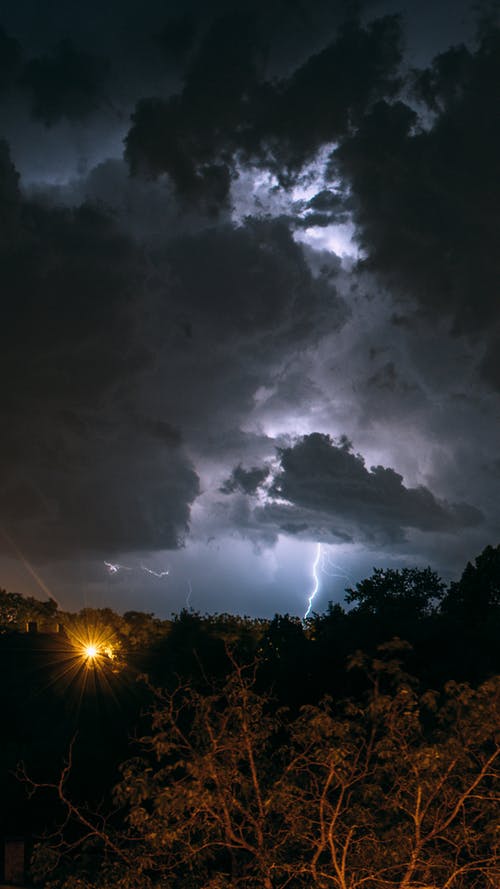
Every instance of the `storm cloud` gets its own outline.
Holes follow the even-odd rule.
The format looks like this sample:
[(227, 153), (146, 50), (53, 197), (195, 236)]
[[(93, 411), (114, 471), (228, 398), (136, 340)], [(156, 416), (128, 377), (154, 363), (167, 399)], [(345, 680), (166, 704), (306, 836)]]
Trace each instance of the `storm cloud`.
[(148, 546), (176, 547), (187, 529), (190, 505), (198, 491), (198, 478), (179, 448), (178, 434), (166, 423), (147, 418), (141, 423), (133, 413), (134, 393), (154, 359), (152, 351), (137, 335), (137, 290), (144, 286), (144, 258), (139, 248), (118, 229), (111, 218), (95, 207), (56, 208), (24, 199), (5, 142), (1, 147), (2, 238), (0, 284), (5, 299), (1, 337), (3, 371), (0, 384), (3, 410), (0, 488), (3, 521), (17, 541), (44, 558), (76, 551)]
[(259, 36), (258, 22), (246, 13), (234, 13), (213, 21), (187, 67), (182, 92), (166, 99), (160, 97), (141, 100), (132, 116), (132, 126), (126, 138), (126, 156), (133, 172), (168, 173), (181, 195), (192, 200), (205, 199), (213, 210), (228, 199), (231, 179), (236, 176), (238, 163), (254, 163), (275, 171), (282, 182), (292, 181), (322, 145), (335, 141), (348, 130), (351, 118), (361, 115), (374, 97), (395, 92), (399, 83), (396, 73), (400, 60), (398, 20), (393, 16), (378, 20), (365, 29), (355, 22), (343, 25), (337, 37), (320, 52), (311, 56), (287, 77), (273, 81), (266, 79), (264, 63), (266, 48)]
[[(173, 559), (168, 583), (181, 603), (193, 576), (224, 604), (241, 582), (247, 600), (234, 606), (248, 611), (281, 594), (271, 577), (300, 594), (304, 581), (295, 567), (314, 541), (340, 548), (352, 576), (377, 553), (406, 565), (429, 560), (450, 574), (494, 539), (498, 526), (498, 288), (499, 28), (495, 16), (467, 19), (466, 4), (427, 4), (295, 2), (201, 3), (90, 4), (72, 11), (58, 0), (44, 17), (30, 0), (6, 9), (0, 32), (0, 101), (3, 123), (0, 146), (0, 285), (2, 296), (1, 355), (0, 522), (3, 552), (15, 559), (15, 547), (71, 586), (72, 560), (80, 560), (100, 595), (108, 592), (99, 579), (103, 560)], [(133, 572), (115, 579), (133, 601)], [(223, 580), (231, 562), (233, 581)]]
[(490, 29), (473, 52), (464, 46), (452, 48), (436, 58), (430, 68), (413, 74), (413, 95), (428, 108), (428, 117), (420, 115), (407, 102), (378, 102), (364, 118), (359, 128), (339, 146), (331, 162), (350, 182), (361, 244), (367, 254), (366, 265), (379, 273), (391, 288), (414, 297), (426, 312), (434, 314), (438, 311), (450, 318), (455, 332), (475, 335), (492, 327), (497, 322), (496, 295), (500, 271), (496, 235), (498, 230), (500, 133), (498, 116), (494, 111), (500, 91), (500, 30)]
[(199, 492), (199, 479), (183, 442), (207, 444), (207, 424), (218, 423), (214, 446), (224, 447), (222, 435), (235, 427), (251, 403), (256, 386), (266, 381), (271, 367), (281, 362), (290, 345), (306, 342), (320, 319), (327, 316), (333, 330), (346, 314), (330, 280), (314, 277), (286, 226), (279, 221), (252, 221), (236, 229), (228, 224), (171, 240), (164, 246), (153, 250), (129, 237), (102, 206), (87, 204), (67, 208), (24, 196), (6, 144), (2, 145), (3, 230), (1, 284), (6, 300), (1, 338), (4, 373), (1, 384), (5, 429), (0, 448), (3, 458), (1, 498), (4, 521), (19, 544), (42, 557), (64, 557), (77, 552), (171, 549), (182, 545), (189, 528), (190, 507)]
[(301, 510), (306, 523), (307, 517), (315, 535), (323, 528), (323, 533), (342, 539), (349, 538), (355, 540), (366, 538), (385, 542), (402, 540), (405, 529), (414, 528), (429, 532), (449, 532), (476, 525), (483, 520), (480, 511), (467, 504), (450, 504), (440, 501), (424, 486), (409, 488), (404, 485), (402, 476), (393, 469), (379, 465), (368, 469), (362, 456), (353, 452), (351, 443), (346, 439), (335, 442), (326, 434), (314, 433), (304, 437), (292, 446), (279, 450), (279, 468), (269, 492), (272, 503), (270, 515), (275, 519), (278, 512), (285, 521), (288, 510), (295, 523), (300, 520)]

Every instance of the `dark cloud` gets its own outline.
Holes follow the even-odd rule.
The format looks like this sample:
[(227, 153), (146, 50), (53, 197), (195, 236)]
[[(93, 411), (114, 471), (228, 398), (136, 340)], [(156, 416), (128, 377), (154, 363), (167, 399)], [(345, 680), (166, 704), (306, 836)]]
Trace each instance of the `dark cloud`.
[(344, 24), (327, 47), (311, 56), (288, 77), (272, 82), (265, 77), (265, 48), (255, 17), (241, 12), (220, 18), (212, 23), (188, 65), (182, 92), (169, 98), (147, 98), (138, 103), (126, 141), (126, 156), (134, 173), (169, 174), (181, 195), (193, 200), (206, 199), (211, 210), (228, 198), (231, 178), (237, 175), (238, 162), (250, 161), (273, 169), (282, 182), (291, 181), (322, 145), (337, 140), (377, 96), (394, 93), (399, 83), (396, 74), (401, 57), (399, 46), (400, 31), (397, 17), (385, 17), (363, 28), (357, 23)]
[(171, 278), (170, 298), (183, 309), (183, 319), (191, 324), (192, 339), (198, 341), (209, 333), (216, 340), (236, 336), (242, 345), (254, 342), (260, 350), (269, 343), (273, 349), (281, 342), (291, 343), (305, 340), (315, 328), (320, 318), (328, 314), (329, 324), (334, 328), (340, 324), (347, 312), (335, 289), (334, 282), (325, 277), (313, 277), (301, 248), (293, 239), (288, 226), (281, 220), (250, 220), (241, 226), (224, 225), (170, 241), (166, 252)]
[[(51, 434), (50, 428), (38, 429), (38, 441), (19, 442), (18, 460), (10, 459), (8, 477), (3, 471), (0, 480), (0, 505), (2, 524), (19, 547), (38, 559), (70, 557), (74, 555), (176, 548), (182, 544), (189, 526), (189, 506), (199, 491), (197, 475), (181, 455), (166, 448), (163, 454), (141, 437), (134, 438), (128, 425), (114, 417), (112, 423), (107, 423), (90, 416), (88, 426), (80, 435), (63, 427), (60, 420), (56, 432)], [(40, 418), (35, 415), (32, 419), (40, 425)]]
[(223, 484), (220, 489), (222, 493), (229, 494), (239, 491), (244, 494), (250, 495), (254, 495), (258, 489), (266, 480), (269, 476), (270, 472), (269, 468), (265, 467), (253, 467), (247, 470), (241, 464), (234, 468), (230, 476)]
[(22, 51), (19, 42), (14, 38), (8, 35), (2, 27), (0, 27), (0, 94), (7, 88), (11, 87), (14, 83), (19, 73), (22, 56)]
[[(127, 232), (134, 240), (150, 249), (153, 245), (163, 247), (174, 236), (188, 235), (207, 227), (207, 218), (197, 213), (181, 212), (171, 186), (165, 179), (159, 182), (131, 177), (126, 163), (121, 159), (108, 159), (90, 169), (88, 174), (65, 185), (39, 189), (43, 197), (53, 205), (75, 206), (87, 203), (98, 206), (117, 221), (121, 230)], [(223, 221), (219, 213), (218, 224)]]
[(290, 222), (300, 228), (321, 227), (343, 224), (350, 221), (350, 214), (349, 199), (344, 193), (323, 189), (306, 203), (302, 216), (295, 219)]
[(500, 392), (500, 358), (498, 344), (498, 336), (500, 332), (497, 327), (493, 330), (493, 335), (480, 364), (480, 370), (483, 378), (498, 392)]
[(179, 445), (182, 440), (182, 436), (180, 430), (164, 420), (158, 419), (153, 420), (148, 418), (145, 418), (140, 421), (145, 432), (162, 442), (171, 447)]
[[(311, 540), (337, 543), (351, 556), (381, 547), (388, 558), (447, 552), (456, 565), (495, 534), (498, 496), (494, 488), (495, 388), (500, 387), (496, 306), (498, 202), (498, 36), (491, 19), (484, 23), (480, 41), (445, 52), (427, 65), (436, 42), (428, 24), (447, 17), (430, 2), (417, 5), (426, 47), (418, 71), (403, 79), (402, 39), (404, 16), (368, 20), (388, 5), (274, 0), (168, 3), (71, 5), (55, 0), (46, 9), (31, 0), (21, 0), (6, 11), (0, 39), (0, 99), (21, 182), (4, 143), (0, 144), (0, 286), (2, 293), (1, 359), (0, 526), (27, 555), (41, 559), (108, 558), (132, 565), (146, 553), (169, 548), (184, 602), (180, 564), (190, 568), (198, 557), (200, 585), (207, 585), (213, 558), (201, 541), (217, 536), (221, 572), (228, 570), (224, 539), (232, 542), (233, 561), (255, 591), (251, 548), (277, 546), (261, 560), (269, 577), (282, 552), (308, 555)], [(328, 437), (345, 430), (369, 461), (354, 453), (348, 441)], [(358, 263), (349, 245), (351, 231), (362, 247)], [(297, 573), (282, 586), (303, 588)]]
[(296, 535), (308, 531), (308, 525), (305, 523), (301, 523), (285, 522), (280, 525), (280, 529), (287, 534)]
[(323, 527), (323, 533), (334, 535), (338, 539), (369, 539), (389, 542), (404, 539), (404, 529), (414, 528), (429, 532), (454, 532), (461, 528), (477, 525), (482, 519), (480, 511), (467, 504), (449, 504), (439, 500), (425, 487), (408, 488), (403, 483), (402, 476), (393, 470), (379, 465), (368, 470), (361, 455), (353, 453), (351, 443), (345, 438), (336, 443), (327, 434), (313, 433), (304, 437), (292, 446), (279, 450), (280, 468), (269, 491), (276, 502), (262, 513), (264, 520), (277, 521), (281, 516), (281, 528), (297, 523), (302, 518), (316, 532)]
[[(0, 444), (3, 468), (0, 477), (1, 520), (20, 545), (43, 556), (84, 552), (171, 548), (178, 546), (188, 527), (190, 506), (200, 491), (198, 480), (184, 447), (213, 448), (222, 456), (252, 403), (255, 391), (268, 381), (271, 368), (279, 368), (290, 347), (307, 343), (321, 323), (334, 331), (347, 313), (335, 290), (333, 276), (314, 275), (284, 221), (252, 220), (237, 228), (228, 223), (167, 239), (166, 232), (151, 245), (134, 240), (102, 205), (61, 206), (25, 196), (19, 189), (19, 178), (5, 144), (0, 151), (3, 238), (1, 247), (0, 286), (7, 297), (1, 334), (3, 373), (0, 385), (6, 431)], [(238, 480), (247, 491), (257, 481), (251, 472)], [(242, 448), (242, 433), (233, 447)]]
[[(337, 331), (345, 321), (347, 309), (335, 290), (335, 278), (328, 275), (313, 275), (300, 248), (282, 221), (252, 220), (237, 228), (226, 224), (173, 239), (150, 257), (156, 270), (149, 278), (148, 319), (145, 311), (139, 329), (149, 324), (144, 339), (155, 352), (154, 377), (143, 393), (143, 402), (151, 416), (165, 416), (181, 430), (184, 442), (193, 448), (201, 461), (209, 454), (219, 462), (234, 465), (242, 459), (247, 467), (263, 456), (258, 443), (260, 434), (241, 431), (254, 408), (256, 393), (276, 378), (283, 376), (283, 369), (290, 361), (290, 349), (298, 354), (316, 340), (320, 330)], [(284, 381), (280, 388), (286, 398), (293, 398)]]
[[(125, 378), (128, 368), (135, 369), (148, 358), (142, 346), (134, 341), (132, 317), (127, 316), (126, 305), (133, 298), (134, 287), (141, 273), (140, 256), (132, 243), (114, 227), (113, 222), (96, 208), (85, 206), (74, 209), (48, 208), (36, 203), (11, 201), (8, 214), (14, 221), (8, 237), (2, 242), (0, 275), (2, 290), (6, 296), (1, 337), (4, 360), (11, 369), (10, 381), (3, 380), (4, 404), (15, 403), (24, 392), (47, 392), (56, 397), (66, 393), (90, 403), (110, 386)], [(12, 190), (12, 178), (3, 187)]]
[[(377, 272), (394, 293), (411, 295), (426, 313), (451, 318), (455, 333), (484, 336), (498, 324), (497, 293), (500, 268), (497, 234), (500, 227), (500, 119), (496, 111), (500, 95), (500, 30), (491, 27), (474, 50), (462, 46), (453, 48), (438, 56), (430, 67), (414, 76), (415, 91), (420, 101), (428, 107), (431, 116), (420, 118), (415, 110), (403, 102), (380, 102), (369, 112), (353, 135), (344, 139), (334, 156), (336, 172), (349, 181), (360, 243), (367, 255), (365, 266)], [(497, 375), (490, 353), (483, 366), (485, 377), (494, 383)]]
[(50, 126), (65, 118), (71, 121), (83, 119), (99, 108), (103, 101), (103, 88), (108, 72), (109, 65), (106, 60), (92, 54), (78, 50), (69, 39), (61, 42), (48, 54), (30, 60), (26, 63), (19, 79), (20, 85), (29, 91), (31, 98), (31, 107), (33, 115), (41, 120), (46, 126)]
[(19, 187), (19, 175), (11, 159), (10, 154), (9, 147), (5, 140), (0, 140), (0, 230), (3, 240), (11, 239), (17, 227), (21, 203)]
[(397, 370), (393, 361), (387, 361), (370, 376), (367, 381), (367, 385), (376, 389), (393, 393), (398, 392), (401, 394), (406, 394), (417, 387), (411, 385), (401, 378)]
[(19, 545), (43, 557), (105, 549), (177, 547), (187, 528), (190, 505), (198, 492), (198, 478), (180, 447), (180, 432), (162, 415), (144, 416), (140, 395), (142, 377), (154, 363), (154, 353), (138, 332), (138, 296), (144, 287), (148, 271), (142, 251), (102, 210), (87, 205), (76, 208), (53, 207), (23, 198), (5, 143), (0, 148), (1, 251), (0, 286), (5, 297), (0, 337), (2, 362), (0, 388), (3, 410), (3, 432), (0, 443), (0, 522)]
[(164, 55), (167, 62), (179, 65), (184, 62), (194, 43), (197, 31), (197, 26), (193, 15), (189, 13), (185, 13), (171, 17), (157, 35), (157, 41)]
[(400, 83), (397, 73), (401, 60), (400, 41), (401, 35), (399, 17), (386, 17), (370, 23), (365, 29), (354, 21), (343, 25), (335, 39), (319, 53), (312, 56), (285, 82), (278, 84), (262, 116), (262, 133), (255, 132), (260, 145), (268, 146), (269, 155), (276, 158), (278, 175), (282, 178), (285, 171), (293, 175), (300, 172), (305, 162), (313, 156), (319, 148), (337, 140), (363, 115), (366, 109), (377, 96), (395, 94)]
[(182, 93), (167, 99), (159, 98), (142, 99), (132, 117), (133, 125), (126, 139), (126, 155), (133, 172), (169, 173), (181, 196), (194, 201), (205, 200), (214, 211), (228, 196), (231, 177), (232, 162), (222, 156), (228, 152), (224, 142), (233, 150), (235, 130), (241, 125), (242, 101), (245, 94), (253, 90), (257, 76), (252, 18), (240, 12), (222, 18), (211, 24), (203, 40), (189, 63)]

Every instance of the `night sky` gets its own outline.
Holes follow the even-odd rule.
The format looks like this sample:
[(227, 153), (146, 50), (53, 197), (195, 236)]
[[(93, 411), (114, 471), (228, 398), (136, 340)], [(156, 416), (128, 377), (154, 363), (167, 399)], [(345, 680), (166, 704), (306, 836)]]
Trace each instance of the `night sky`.
[(279, 0), (224, 2), (20, 0), (3, 4), (0, 19), (0, 287), (1, 299), (0, 586), (44, 598), (48, 592), (66, 608), (91, 606), (154, 611), (163, 618), (182, 607), (269, 616), (277, 611), (303, 615), (311, 588), (311, 567), (321, 545), (317, 611), (376, 567), (431, 566), (448, 579), (458, 577), (466, 562), (500, 537), (500, 396), (500, 35), (497, 4), (427, 0), (416, 3)]

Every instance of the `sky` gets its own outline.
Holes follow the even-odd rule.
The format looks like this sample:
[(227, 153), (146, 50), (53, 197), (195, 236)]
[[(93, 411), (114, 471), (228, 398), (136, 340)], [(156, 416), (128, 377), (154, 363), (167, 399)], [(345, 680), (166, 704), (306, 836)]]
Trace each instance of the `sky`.
[(277, 612), (304, 615), (318, 575), (314, 609), (320, 612), (376, 567), (431, 566), (449, 581), (488, 544), (497, 545), (500, 522), (500, 368), (498, 291), (500, 278), (500, 24), (498, 3), (288, 0), (218, 2), (21, 0), (3, 5), (0, 20), (0, 286), (1, 299), (0, 586), (57, 602), (64, 608), (101, 607), (146, 610), (165, 618), (182, 608), (268, 617)]

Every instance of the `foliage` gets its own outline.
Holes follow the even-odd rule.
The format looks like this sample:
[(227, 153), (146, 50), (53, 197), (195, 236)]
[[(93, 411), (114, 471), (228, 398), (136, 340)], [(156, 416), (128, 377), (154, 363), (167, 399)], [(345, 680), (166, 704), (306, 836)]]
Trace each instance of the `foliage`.
[[(234, 660), (226, 682), (204, 695), (187, 683), (170, 692), (155, 691), (150, 733), (142, 738), (140, 755), (124, 763), (115, 795), (116, 803), (125, 809), (123, 830), (112, 832), (102, 820), (94, 823), (66, 798), (64, 777), (56, 787), (69, 816), (77, 820), (81, 833), (68, 842), (61, 837), (51, 847), (56, 856), (52, 863), (61, 866), (61, 853), (88, 848), (89, 843), (102, 850), (98, 871), (85, 877), (89, 886), (148, 887), (154, 885), (203, 889), (300, 889), (312, 886), (335, 889), (495, 889), (500, 881), (500, 784), (500, 678), (492, 679), (477, 688), (451, 681), (442, 692), (419, 692), (415, 681), (404, 672), (400, 656), (408, 646), (397, 639), (381, 648), (376, 657), (354, 656), (350, 668), (364, 671), (370, 689), (362, 701), (325, 699), (321, 704), (304, 706), (296, 716), (277, 707), (270, 696), (256, 691), (256, 664), (244, 668)], [(74, 879), (56, 868), (52, 876), (68, 889), (75, 887)]]
[(0, 633), (16, 630), (24, 630), (29, 621), (39, 621), (49, 624), (57, 619), (56, 615), (58, 606), (54, 600), (40, 601), (32, 597), (25, 597), (18, 593), (12, 593), (0, 588)]
[(442, 697), (434, 693), (419, 694), (394, 660), (373, 659), (369, 671), (372, 688), (364, 706), (350, 702), (335, 706), (329, 701), (319, 708), (306, 708), (292, 728), (295, 760), (290, 777), (292, 792), (288, 807), (290, 827), (301, 849), (301, 858), (307, 862), (306, 873), (313, 878), (313, 885), (344, 889), (367, 886), (373, 889), (417, 887), (463, 888), (497, 886), (500, 873), (498, 825), (500, 730), (499, 681), (495, 679), (476, 690), (450, 682)]
[(466, 620), (471, 620), (475, 623), (492, 617), (500, 608), (500, 546), (494, 547), (488, 545), (475, 560), (474, 565), (468, 563), (458, 583), (452, 583), (443, 603), (445, 613), (458, 616)]
[[(117, 883), (124, 860), (114, 852), (103, 857), (109, 835), (117, 831), (117, 846), (127, 859), (132, 845), (147, 859), (149, 839), (119, 815), (109, 819), (113, 789), (119, 778), (118, 763), (130, 762), (135, 737), (150, 738), (136, 761), (137, 781), (143, 781), (147, 771), (150, 792), (181, 777), (196, 753), (202, 763), (210, 751), (202, 745), (203, 732), (221, 736), (225, 724), (239, 754), (245, 749), (234, 718), (227, 715), (236, 705), (235, 665), (254, 664), (239, 677), (248, 684), (249, 724), (267, 728), (256, 759), (265, 815), (260, 848), (243, 833), (254, 852), (230, 849), (224, 839), (213, 839), (194, 863), (181, 822), (187, 808), (171, 815), (184, 838), (185, 861), (169, 858), (173, 872), (194, 885), (224, 879), (250, 885), (266, 867), (272, 874), (273, 886), (312, 884), (313, 830), (314, 812), (305, 782), (328, 768), (318, 755), (321, 745), (326, 756), (328, 730), (337, 739), (341, 724), (354, 751), (374, 722), (367, 702), (405, 693), (418, 712), (411, 737), (394, 739), (390, 763), (404, 776), (402, 751), (436, 747), (435, 767), (451, 762), (453, 736), (458, 750), (462, 710), (451, 707), (450, 698), (482, 693), (494, 726), (497, 712), (493, 677), (500, 673), (499, 547), (488, 547), (447, 590), (431, 569), (379, 570), (348, 592), (350, 609), (332, 603), (324, 614), (314, 614), (306, 621), (287, 615), (261, 621), (227, 615), (204, 616), (187, 610), (167, 621), (137, 611), (120, 615), (110, 609), (86, 609), (75, 615), (59, 611), (54, 602), (42, 602), (13, 593), (0, 593), (0, 664), (4, 677), (2, 743), (0, 753), (0, 831), (30, 835), (54, 830), (60, 813), (56, 797), (41, 795), (29, 801), (13, 774), (21, 757), (35, 781), (53, 780), (73, 734), (78, 729), (73, 768), (64, 787), (64, 799), (72, 801), (74, 813), (101, 808), (107, 825), (100, 839), (74, 823), (63, 842), (77, 843), (70, 879)], [(342, 843), (340, 829), (356, 827), (348, 845), (371, 871), (376, 869), (375, 857), (368, 865), (368, 847), (404, 848), (391, 816), (402, 830), (409, 817), (384, 800), (387, 787), (396, 787), (396, 777), (383, 770), (379, 742), (391, 721), (380, 716), (369, 766), (376, 785), (373, 793), (360, 777), (343, 794), (354, 806), (337, 818), (337, 841)], [(145, 714), (154, 699), (154, 719), (178, 719), (191, 749), (171, 748), (167, 758), (154, 749), (160, 723), (152, 725)], [(113, 658), (103, 655), (91, 664), (71, 647), (71, 632), (93, 627), (106, 635)], [(173, 882), (164, 857), (174, 853), (166, 847), (152, 870), (138, 870), (141, 856), (125, 869), (129, 879)], [(477, 856), (481, 841), (494, 849), (495, 825), (484, 820), (492, 799), (486, 799), (484, 812), (474, 815), (483, 832), (467, 833), (468, 855)], [(471, 734), (464, 749), (473, 757), (468, 763), (459, 755), (451, 773), (455, 781), (480, 762), (481, 752), (496, 743), (492, 735), (474, 758)], [(300, 738), (314, 742), (313, 725), (320, 738), (315, 771), (304, 765), (294, 772), (291, 755), (305, 763)], [(464, 849), (455, 836), (456, 821), (444, 831), (445, 839), (426, 840), (425, 853), (437, 857), (436, 847)], [(210, 753), (222, 782), (233, 749), (229, 740)], [(241, 758), (234, 761), (231, 781), (240, 795), (249, 766)], [(316, 860), (327, 885), (335, 886), (326, 846)], [(382, 821), (369, 822), (366, 810), (378, 786), (376, 810)], [(379, 647), (397, 635), (411, 644), (396, 650)], [(118, 794), (125, 813), (133, 808), (122, 780)], [(345, 667), (357, 648), (365, 652), (356, 669)], [(25, 621), (37, 619), (41, 634), (24, 633)], [(463, 886), (481, 885), (478, 875), (464, 872)], [(189, 773), (192, 784), (205, 800), (213, 788), (196, 785), (194, 774)], [(57, 856), (57, 879), (64, 883), (63, 858)], [(66, 626), (67, 634), (50, 635), (56, 621)], [(298, 829), (298, 806), (310, 819)], [(286, 869), (301, 860), (303, 875)], [(136, 682), (138, 674), (149, 674), (149, 684)], [(416, 689), (436, 689), (434, 697)], [(163, 822), (157, 813), (158, 837)], [(408, 673), (418, 678), (418, 685), (408, 679)], [(152, 797), (143, 804), (149, 812)]]
[(371, 577), (358, 583), (355, 589), (347, 589), (346, 602), (350, 604), (355, 603), (358, 608), (373, 615), (396, 614), (414, 620), (427, 615), (442, 597), (445, 586), (436, 573), (429, 568), (423, 569), (412, 568), (394, 569), (383, 569), (377, 568)]

